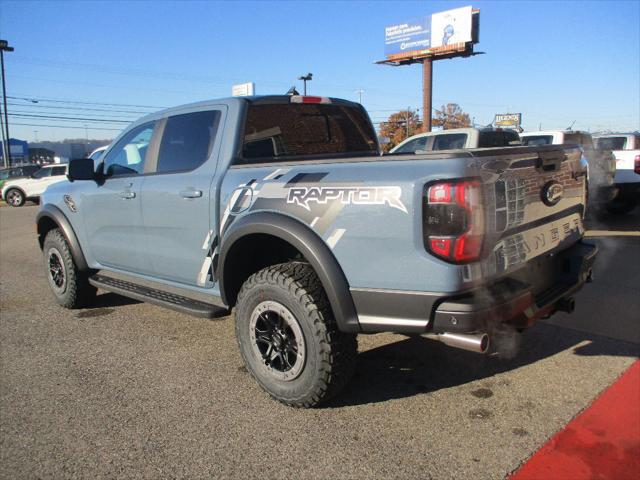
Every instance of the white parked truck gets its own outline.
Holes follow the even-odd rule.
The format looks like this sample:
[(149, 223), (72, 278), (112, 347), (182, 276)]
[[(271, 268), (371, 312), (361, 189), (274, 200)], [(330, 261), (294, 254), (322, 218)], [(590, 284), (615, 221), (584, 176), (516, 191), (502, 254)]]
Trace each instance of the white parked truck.
[(618, 189), (618, 195), (615, 199), (609, 206), (610, 210), (617, 213), (625, 213), (634, 209), (640, 200), (640, 133), (636, 133), (600, 135), (595, 138), (595, 147), (600, 150), (612, 151), (615, 158), (616, 166), (615, 184)]
[(418, 134), (408, 138), (389, 151), (390, 154), (413, 153), (420, 151), (434, 151), (463, 149), (486, 148), (494, 148), (520, 145), (520, 139), (517, 132), (513, 130), (486, 127), (488, 128), (463, 128), (429, 132)]
[(614, 178), (616, 174), (616, 162), (610, 150), (595, 150), (592, 135), (588, 132), (575, 130), (551, 130), (545, 131), (522, 132), (520, 136), (523, 145), (530, 146), (555, 145), (578, 145), (582, 150), (584, 159), (588, 166), (587, 174), (589, 186), (588, 190), (589, 200), (589, 205), (596, 210), (602, 210), (605, 206), (608, 210), (617, 196), (618, 191), (614, 183)]

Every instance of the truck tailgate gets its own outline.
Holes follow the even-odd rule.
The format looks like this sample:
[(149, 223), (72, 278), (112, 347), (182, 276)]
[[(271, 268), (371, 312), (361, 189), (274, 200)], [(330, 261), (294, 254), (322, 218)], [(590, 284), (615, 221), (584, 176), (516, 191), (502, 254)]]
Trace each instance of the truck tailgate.
[(504, 276), (530, 263), (533, 259), (560, 251), (572, 245), (581, 238), (584, 231), (582, 219), (584, 211), (586, 186), (586, 167), (581, 161), (581, 152), (579, 148), (568, 148), (560, 146), (544, 146), (546, 147), (504, 149), (501, 153), (496, 150), (474, 151), (476, 173), (483, 179), (485, 218), (485, 240), (483, 248), (484, 260), (481, 264), (483, 278)]

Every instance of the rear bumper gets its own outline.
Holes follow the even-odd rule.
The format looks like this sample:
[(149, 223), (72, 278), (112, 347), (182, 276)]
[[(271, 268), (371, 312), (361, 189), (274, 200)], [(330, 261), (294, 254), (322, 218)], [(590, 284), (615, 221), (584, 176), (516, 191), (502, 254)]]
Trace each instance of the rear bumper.
[[(402, 333), (463, 333), (490, 332), (505, 323), (518, 327), (528, 327), (540, 318), (550, 315), (559, 310), (569, 310), (571, 306), (570, 298), (589, 278), (597, 253), (597, 246), (581, 242), (557, 254), (540, 261), (536, 268), (537, 273), (532, 273), (530, 283), (525, 280), (526, 276), (521, 275), (517, 278), (508, 278), (493, 285), (464, 292), (449, 294), (352, 289), (352, 294), (357, 311), (362, 331), (371, 333), (386, 331)], [(544, 289), (539, 285), (548, 285)]]

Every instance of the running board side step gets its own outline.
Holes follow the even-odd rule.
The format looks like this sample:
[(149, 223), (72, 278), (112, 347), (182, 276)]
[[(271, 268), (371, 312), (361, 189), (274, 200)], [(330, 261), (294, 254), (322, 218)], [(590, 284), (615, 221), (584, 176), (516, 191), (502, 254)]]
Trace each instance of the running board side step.
[(97, 274), (89, 277), (89, 283), (98, 288), (137, 300), (157, 305), (198, 317), (211, 318), (219, 317), (227, 314), (228, 310), (219, 306), (207, 303), (176, 294), (148, 287), (123, 280), (110, 277), (103, 275)]

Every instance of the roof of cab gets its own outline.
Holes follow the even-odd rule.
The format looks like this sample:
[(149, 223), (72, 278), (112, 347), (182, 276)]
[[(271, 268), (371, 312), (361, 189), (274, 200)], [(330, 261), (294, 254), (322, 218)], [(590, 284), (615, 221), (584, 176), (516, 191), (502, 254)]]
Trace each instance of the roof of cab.
[[(260, 96), (227, 97), (218, 99), (213, 99), (179, 105), (154, 112), (138, 119), (135, 123), (140, 123), (168, 116), (175, 112), (181, 111), (185, 109), (193, 109), (204, 108), (217, 105), (237, 106), (244, 102), (255, 104), (289, 104), (294, 96), (288, 95), (264, 95)], [(362, 106), (358, 103), (334, 97), (321, 97), (329, 99), (331, 104), (336, 104), (346, 106)]]

